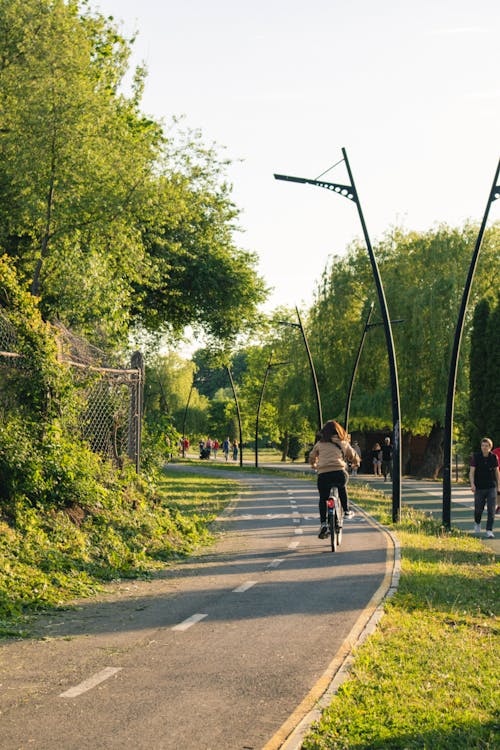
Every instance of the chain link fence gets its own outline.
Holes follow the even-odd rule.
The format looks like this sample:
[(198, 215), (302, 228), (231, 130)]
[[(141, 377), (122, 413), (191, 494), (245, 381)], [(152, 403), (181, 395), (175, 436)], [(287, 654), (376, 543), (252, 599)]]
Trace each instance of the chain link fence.
[[(104, 352), (70, 331), (58, 322), (53, 328), (58, 347), (58, 356), (61, 366), (69, 367), (74, 386), (80, 395), (80, 407), (77, 419), (79, 436), (85, 440), (93, 451), (112, 460), (114, 464), (121, 468), (127, 458), (132, 461), (139, 473), (140, 467), (144, 380), (144, 362), (140, 352), (133, 353), (129, 368), (125, 367)], [(15, 328), (4, 311), (0, 307), (0, 369), (3, 375), (0, 390), (0, 404), (4, 414), (12, 405), (9, 398), (9, 381), (20, 368), (24, 369), (22, 356), (16, 351), (18, 339)]]

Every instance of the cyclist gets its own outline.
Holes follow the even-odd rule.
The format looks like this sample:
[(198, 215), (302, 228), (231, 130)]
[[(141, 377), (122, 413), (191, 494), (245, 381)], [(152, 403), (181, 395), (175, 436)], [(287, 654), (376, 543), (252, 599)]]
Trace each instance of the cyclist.
[(339, 498), (344, 512), (344, 517), (349, 518), (355, 514), (349, 509), (346, 487), (347, 477), (347, 463), (351, 462), (352, 466), (359, 467), (359, 457), (352, 447), (347, 439), (347, 434), (342, 426), (334, 420), (329, 420), (322, 428), (319, 439), (311, 450), (309, 457), (309, 463), (317, 472), (317, 483), (319, 494), (320, 530), (318, 536), (321, 540), (328, 535), (327, 518), (327, 502), (331, 486), (338, 487)]

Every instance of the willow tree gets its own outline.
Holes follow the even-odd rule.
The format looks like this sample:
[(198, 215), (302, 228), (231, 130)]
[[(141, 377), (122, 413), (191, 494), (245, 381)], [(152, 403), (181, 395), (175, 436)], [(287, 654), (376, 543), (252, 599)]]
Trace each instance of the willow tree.
[[(374, 248), (381, 271), (391, 318), (405, 321), (393, 328), (398, 365), (403, 427), (405, 432), (429, 435), (429, 449), (423, 471), (426, 475), (437, 475), (442, 461), (441, 445), (449, 361), (460, 300), (478, 228), (467, 223), (462, 229), (441, 226), (427, 232), (410, 232), (396, 229), (386, 234)], [(344, 258), (334, 259), (327, 270), (313, 308), (315, 349), (324, 352), (322, 378), (329, 386), (336, 403), (343, 404), (351, 368), (369, 301), (374, 297), (373, 285), (367, 274), (361, 247), (355, 244)], [(351, 428), (384, 427), (389, 423), (390, 398), (387, 359), (383, 337), (375, 327), (368, 335), (353, 396)], [(493, 289), (499, 271), (498, 246), (500, 231), (498, 224), (486, 232), (472, 293), (471, 303)], [(457, 388), (458, 405), (468, 398), (468, 358), (470, 321), (466, 327)]]

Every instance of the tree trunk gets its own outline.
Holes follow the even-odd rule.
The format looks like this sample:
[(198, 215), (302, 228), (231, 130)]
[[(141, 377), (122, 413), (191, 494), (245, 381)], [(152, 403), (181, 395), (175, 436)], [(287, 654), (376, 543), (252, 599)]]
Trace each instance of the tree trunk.
[(435, 423), (432, 427), (424, 457), (423, 464), (419, 470), (417, 475), (422, 478), (428, 478), (437, 479), (443, 465), (443, 443), (444, 429), (439, 423)]
[(287, 454), (288, 454), (289, 442), (289, 436), (288, 431), (286, 431), (283, 440), (283, 447), (282, 451), (281, 462), (286, 462)]
[(47, 254), (51, 230), (52, 215), (54, 196), (56, 169), (56, 158), (55, 131), (53, 129), (51, 149), (51, 171), (46, 203), (46, 223), (44, 235), (42, 236), (41, 243), (40, 254), (36, 264), (31, 286), (31, 292), (33, 296), (39, 296), (40, 290), (40, 277), (43, 263)]

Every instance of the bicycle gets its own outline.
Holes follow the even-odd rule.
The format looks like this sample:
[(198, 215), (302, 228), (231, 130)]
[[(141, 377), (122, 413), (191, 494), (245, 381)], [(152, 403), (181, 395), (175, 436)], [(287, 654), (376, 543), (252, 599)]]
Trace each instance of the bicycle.
[(343, 522), (343, 511), (338, 492), (338, 488), (334, 486), (331, 487), (329, 496), (327, 502), (327, 524), (328, 526), (332, 552), (335, 552), (342, 540)]

